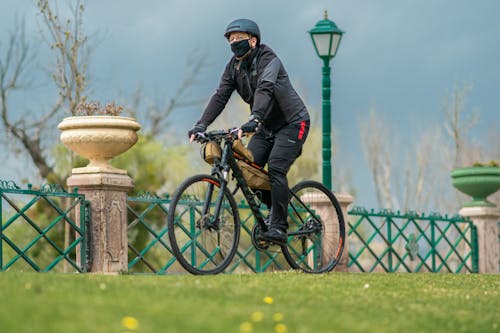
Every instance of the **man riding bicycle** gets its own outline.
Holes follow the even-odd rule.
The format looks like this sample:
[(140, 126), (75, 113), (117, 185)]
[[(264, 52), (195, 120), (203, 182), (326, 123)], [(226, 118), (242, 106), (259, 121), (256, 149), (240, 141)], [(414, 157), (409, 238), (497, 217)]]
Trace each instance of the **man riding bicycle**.
[(261, 35), (258, 25), (250, 19), (237, 19), (227, 26), (224, 36), (227, 38), (234, 55), (226, 66), (217, 89), (211, 98), (200, 119), (188, 133), (191, 142), (197, 133), (204, 132), (223, 110), (234, 89), (251, 106), (250, 120), (241, 126), (239, 134), (255, 132), (248, 145), (248, 149), (253, 153), (255, 163), (263, 167), (267, 162), (271, 187), (270, 191), (261, 190), (262, 200), (270, 210), (269, 221), (270, 228), (259, 236), (263, 239), (280, 244), (287, 243), (287, 227), (288, 185), (287, 174), (291, 166), (300, 155), (309, 130), (310, 120), (308, 112), (303, 102), (294, 89), (283, 65), (271, 48), (261, 43)]

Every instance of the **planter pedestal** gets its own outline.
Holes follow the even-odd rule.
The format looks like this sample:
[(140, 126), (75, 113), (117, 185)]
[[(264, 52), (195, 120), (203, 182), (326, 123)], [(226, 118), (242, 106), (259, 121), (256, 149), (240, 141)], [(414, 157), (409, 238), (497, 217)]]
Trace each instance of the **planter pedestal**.
[(74, 174), (68, 178), (67, 184), (70, 189), (78, 188), (78, 193), (84, 194), (86, 199), (91, 202), (91, 223), (90, 227), (91, 235), (91, 261), (90, 272), (117, 274), (128, 270), (128, 250), (127, 227), (127, 208), (126, 204), (127, 192), (134, 188), (133, 180), (127, 175), (112, 173), (88, 173), (86, 174)]
[(66, 118), (57, 126), (61, 131), (61, 142), (80, 156), (87, 158), (91, 162), (85, 167), (72, 169), (72, 175), (67, 181), (68, 187), (72, 189), (77, 188), (79, 193), (84, 194), (91, 205), (90, 241), (91, 259), (90, 272), (113, 273), (126, 272), (128, 268), (127, 209), (126, 202), (127, 194), (134, 186), (134, 182), (127, 174), (126, 170), (116, 169), (109, 164), (109, 160), (131, 148), (138, 140), (137, 132), (141, 126), (133, 118), (113, 116), (79, 116)]
[[(338, 226), (338, 218), (331, 210), (331, 206), (330, 202), (324, 194), (322, 197), (315, 197), (308, 200), (308, 198), (302, 198), (305, 202), (309, 202), (311, 206), (321, 217), (325, 224), (324, 226), (325, 230), (324, 231), (325, 237), (323, 243), (324, 258), (325, 263), (333, 258), (326, 255), (333, 253), (339, 233)], [(344, 194), (334, 193), (341, 207), (345, 224), (345, 231), (344, 248), (343, 253), (337, 265), (334, 269), (335, 272), (348, 272), (348, 227), (347, 223), (348, 213), (348, 206), (355, 200), (350, 194)], [(311, 262), (314, 259), (310, 258)]]
[(335, 271), (340, 272), (348, 272), (348, 268), (349, 254), (348, 256), (349, 249), (348, 234), (349, 230), (348, 221), (348, 207), (353, 203), (354, 199), (351, 195), (347, 194), (341, 194), (335, 193), (336, 196), (340, 204), (342, 209), (345, 226), (345, 240), (344, 250), (342, 256), (338, 265)]
[(479, 268), (479, 273), (499, 273), (500, 248), (498, 239), (499, 235), (499, 230), (498, 223), (500, 220), (500, 209), (493, 207), (464, 207), (459, 212), (459, 214), (465, 217), (469, 217), (477, 228)]

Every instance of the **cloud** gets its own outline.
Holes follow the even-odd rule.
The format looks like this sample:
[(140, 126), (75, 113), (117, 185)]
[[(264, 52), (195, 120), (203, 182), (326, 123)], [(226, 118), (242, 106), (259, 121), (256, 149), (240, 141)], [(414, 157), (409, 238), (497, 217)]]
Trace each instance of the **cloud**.
[[(500, 30), (500, 21), (496, 17), (500, 9), (500, 1), (490, 0), (473, 2), (469, 0), (415, 1), (382, 0), (336, 1), (300, 1), (270, 0), (238, 1), (150, 0), (143, 2), (132, 0), (111, 1), (88, 1), (85, 16), (85, 28), (88, 33), (100, 32), (103, 38), (95, 51), (91, 65), (96, 98), (113, 99), (120, 94), (129, 94), (141, 83), (147, 96), (168, 98), (176, 89), (185, 75), (190, 57), (198, 50), (206, 51), (209, 65), (204, 70), (196, 91), (197, 96), (208, 98), (215, 88), (225, 65), (231, 54), (223, 35), (226, 25), (235, 18), (248, 17), (257, 21), (261, 28), (264, 43), (268, 43), (281, 57), (292, 80), (301, 94), (307, 97), (306, 103), (318, 111), (321, 107), (321, 61), (315, 56), (308, 32), (322, 16), (324, 9), (328, 9), (330, 17), (346, 32), (337, 56), (331, 64), (333, 71), (333, 110), (334, 128), (341, 134), (338, 138), (341, 145), (354, 154), (355, 164), (362, 164), (356, 134), (355, 117), (366, 115), (373, 102), (391, 119), (400, 119), (399, 126), (415, 125), (410, 119), (424, 119), (428, 121), (439, 121), (439, 104), (443, 95), (457, 84), (465, 81), (475, 86), (469, 97), (471, 107), (479, 106), (484, 128), (499, 123), (497, 93), (500, 82), (500, 43), (497, 35)], [(2, 0), (0, 4), (0, 53), (5, 44), (7, 33), (13, 26), (13, 14), (26, 15), (29, 38), (36, 38), (38, 30), (32, 1)], [(49, 62), (48, 52), (41, 50), (39, 65)], [(190, 116), (196, 115), (200, 110), (191, 110)]]

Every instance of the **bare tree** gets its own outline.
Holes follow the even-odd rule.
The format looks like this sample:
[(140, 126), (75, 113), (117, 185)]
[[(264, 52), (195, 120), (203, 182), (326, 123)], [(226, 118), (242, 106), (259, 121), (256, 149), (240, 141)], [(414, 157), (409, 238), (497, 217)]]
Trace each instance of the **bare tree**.
[[(379, 207), (387, 207), (395, 209), (424, 211), (430, 209), (442, 211), (454, 211), (467, 199), (451, 186), (450, 172), (453, 168), (471, 165), (476, 162), (500, 159), (500, 153), (498, 145), (492, 145), (491, 151), (487, 151), (484, 146), (473, 141), (470, 137), (469, 132), (478, 122), (478, 115), (469, 111), (465, 106), (467, 95), (471, 89), (471, 85), (465, 85), (460, 89), (456, 89), (444, 100), (442, 108), (445, 119), (444, 124), (431, 127), (421, 133), (415, 144), (410, 145), (404, 150), (407, 152), (405, 168), (398, 168), (391, 159), (392, 147), (389, 143), (399, 141), (396, 137), (388, 137), (388, 133), (394, 133), (389, 129), (390, 124), (383, 120), (372, 106), (369, 116), (360, 123), (360, 127), (363, 150), (369, 166), (376, 189), (376, 193)], [(489, 142), (498, 142), (498, 130), (495, 137)]]
[(15, 29), (10, 32), (7, 47), (4, 54), (0, 55), (0, 84), (1, 118), (2, 124), (6, 131), (6, 134), (10, 137), (27, 152), (43, 177), (48, 178), (54, 171), (44, 156), (41, 139), (43, 127), (49, 117), (45, 117), (28, 122), (27, 118), (21, 117), (9, 107), (8, 98), (10, 94), (17, 90), (25, 89), (27, 85), (27, 70), (31, 63), (33, 56), (30, 45), (26, 40), (25, 31), (25, 26), (24, 21), (22, 23), (16, 22)]
[(400, 181), (398, 188), (400, 197), (402, 198), (402, 207), (398, 207), (404, 211), (409, 210), (424, 210), (429, 200), (427, 189), (428, 184), (433, 182), (436, 174), (432, 172), (428, 172), (430, 165), (435, 163), (432, 158), (433, 156), (433, 145), (436, 143), (438, 132), (437, 128), (432, 128), (423, 133), (415, 148), (415, 152), (407, 150), (405, 163), (404, 172), (398, 180)]
[(443, 103), (442, 109), (445, 116), (445, 122), (444, 127), (451, 139), (454, 151), (454, 157), (453, 168), (457, 167), (464, 166), (464, 163), (468, 163), (467, 159), (473, 158), (471, 157), (472, 150), (467, 148), (466, 146), (468, 142), (468, 131), (478, 123), (478, 116), (475, 114), (467, 114), (467, 110), (465, 108), (465, 102), (467, 95), (472, 89), (472, 85), (466, 84), (461, 89), (455, 88), (451, 95), (450, 99), (446, 98)]
[(154, 138), (163, 133), (168, 126), (168, 119), (176, 109), (200, 105), (206, 101), (206, 99), (194, 98), (190, 97), (191, 88), (198, 83), (198, 78), (203, 70), (207, 65), (207, 55), (194, 51), (194, 55), (188, 59), (188, 70), (187, 74), (173, 95), (168, 100), (161, 102), (156, 102), (149, 101), (142, 91), (142, 86), (139, 86), (133, 94), (131, 100), (125, 102), (127, 105), (125, 111), (133, 117), (139, 117), (138, 111), (143, 108), (142, 104), (146, 103), (145, 111), (141, 120), (143, 123), (143, 133)]
[(52, 68), (52, 78), (58, 90), (58, 96), (54, 105), (48, 110), (39, 113), (31, 119), (15, 116), (19, 114), (8, 106), (7, 97), (13, 90), (25, 88), (22, 83), (27, 80), (27, 69), (32, 59), (31, 47), (25, 36), (25, 24), (16, 24), (15, 28), (10, 34), (9, 43), (3, 56), (0, 61), (0, 91), (2, 110), (2, 124), (14, 140), (30, 157), (42, 178), (55, 182), (62, 183), (62, 179), (56, 174), (44, 147), (43, 138), (49, 136), (44, 132), (48, 129), (53, 130), (52, 125), (56, 116), (62, 112), (63, 107), (73, 113), (78, 103), (85, 99), (86, 81), (85, 75), (87, 67), (86, 57), (82, 55), (87, 52), (85, 46), (87, 39), (82, 33), (82, 16), (84, 8), (78, 0), (72, 10), (72, 17), (65, 19), (60, 17), (47, 0), (40, 0), (37, 4), (41, 16), (48, 33), (44, 36), (46, 41), (55, 52), (55, 62)]
[[(72, 0), (68, 16), (60, 14), (57, 1), (40, 0), (37, 2), (43, 39), (53, 52), (53, 61), (50, 65), (50, 75), (57, 92), (55, 103), (49, 108), (36, 113), (31, 118), (19, 116), (19, 112), (11, 107), (8, 101), (10, 94), (17, 89), (25, 91), (30, 78), (28, 69), (34, 58), (35, 53), (26, 38), (24, 22), (17, 23), (10, 35), (5, 50), (0, 43), (0, 85), (1, 125), (13, 143), (11, 147), (29, 156), (42, 179), (61, 184), (66, 177), (58, 173), (47, 148), (53, 146), (55, 122), (66, 113), (74, 116), (79, 103), (88, 99), (89, 85), (88, 65), (92, 49), (89, 45), (89, 38), (83, 31), (83, 16), (85, 8), (80, 0)], [(143, 119), (149, 124), (147, 133), (156, 136), (167, 128), (166, 120), (176, 108), (203, 103), (201, 101), (188, 97), (190, 87), (194, 85), (202, 69), (206, 65), (205, 54), (196, 59), (191, 59), (189, 73), (171, 99), (165, 104), (150, 104), (144, 113)], [(141, 101), (145, 99), (139, 89), (133, 97), (131, 107), (127, 108), (130, 114), (137, 114)]]
[(62, 19), (58, 12), (57, 3), (55, 1), (52, 8), (48, 0), (38, 0), (38, 7), (47, 33), (43, 35), (47, 43), (55, 52), (55, 62), (52, 66), (52, 78), (58, 90), (58, 101), (46, 117), (50, 117), (58, 111), (64, 105), (71, 114), (75, 114), (76, 106), (82, 101), (87, 100), (85, 94), (87, 87), (87, 73), (89, 58), (91, 50), (88, 46), (88, 42), (89, 38), (83, 32), (83, 20), (84, 6), (80, 0), (76, 0), (70, 9), (71, 17)]
[(416, 142), (407, 147), (407, 156), (405, 169), (405, 173), (396, 176), (400, 181), (399, 189), (404, 202), (400, 208), (404, 211), (410, 210), (423, 211), (433, 210), (437, 209), (441, 210), (445, 208), (449, 210), (453, 208), (448, 205), (450, 195), (446, 195), (452, 190), (449, 180), (450, 164), (452, 154), (446, 145), (441, 126), (438, 123), (422, 131)]
[(369, 166), (371, 175), (374, 182), (377, 200), (379, 207), (397, 207), (391, 188), (391, 178), (392, 164), (390, 144), (387, 127), (388, 123), (381, 118), (372, 105), (368, 117), (360, 120), (360, 129), (361, 141), (364, 154)]

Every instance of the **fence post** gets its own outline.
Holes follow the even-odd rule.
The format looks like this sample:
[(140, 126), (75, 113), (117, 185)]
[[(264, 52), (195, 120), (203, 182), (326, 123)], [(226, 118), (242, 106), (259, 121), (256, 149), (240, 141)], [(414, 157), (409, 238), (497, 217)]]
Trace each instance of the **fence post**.
[(435, 226), (435, 221), (434, 219), (430, 219), (431, 237), (431, 253), (432, 271), (433, 273), (437, 273), (436, 268), (436, 255), (437, 249), (436, 250), (437, 243), (436, 245)]
[(388, 249), (389, 247), (388, 254), (388, 270), (389, 272), (393, 272), (393, 255), (392, 255), (394, 251), (393, 248), (393, 242), (392, 238), (391, 225), (392, 219), (388, 216), (386, 214), (385, 218), (387, 225), (387, 229)]
[(479, 268), (479, 273), (499, 273), (499, 267), (500, 251), (498, 239), (499, 235), (498, 221), (500, 220), (500, 210), (495, 207), (464, 207), (459, 212), (460, 215), (470, 218), (477, 229), (477, 240)]
[(472, 264), (472, 272), (474, 273), (478, 273), (479, 271), (478, 247), (477, 229), (476, 225), (472, 225), (471, 232), (471, 236)]
[[(84, 194), (86, 199), (90, 202), (91, 214), (90, 230), (91, 236), (91, 247), (90, 252), (91, 256), (90, 271), (101, 273), (117, 273), (127, 271), (128, 267), (127, 211), (126, 200), (127, 196), (127, 192), (134, 188), (133, 181), (128, 175), (124, 174), (100, 172), (90, 173), (73, 174), (67, 181), (67, 186), (73, 189), (77, 188), (79, 194)], [(84, 221), (78, 221), (78, 223), (84, 223)]]

